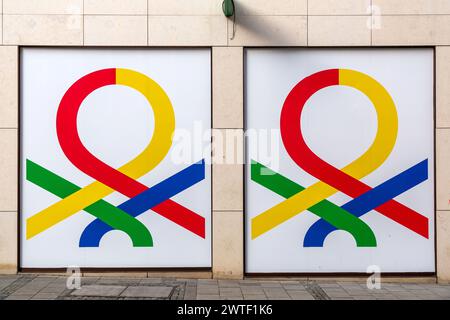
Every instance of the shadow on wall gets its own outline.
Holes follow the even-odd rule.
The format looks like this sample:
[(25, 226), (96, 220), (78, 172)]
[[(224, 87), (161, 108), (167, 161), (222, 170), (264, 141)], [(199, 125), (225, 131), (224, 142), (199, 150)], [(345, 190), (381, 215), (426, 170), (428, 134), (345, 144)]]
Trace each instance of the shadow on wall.
[[(259, 41), (264, 40), (264, 42), (275, 44), (285, 44), (291, 42), (293, 38), (292, 33), (300, 32), (301, 25), (296, 25), (296, 30), (289, 30), (285, 28), (280, 28), (280, 21), (286, 17), (280, 16), (266, 16), (252, 12), (252, 9), (245, 5), (245, 0), (234, 0), (235, 6), (236, 21), (235, 30), (235, 35), (234, 40), (239, 40), (243, 33), (248, 35), (245, 38), (250, 37), (259, 39)], [(229, 23), (230, 28), (228, 33), (230, 38), (232, 38), (232, 19)]]

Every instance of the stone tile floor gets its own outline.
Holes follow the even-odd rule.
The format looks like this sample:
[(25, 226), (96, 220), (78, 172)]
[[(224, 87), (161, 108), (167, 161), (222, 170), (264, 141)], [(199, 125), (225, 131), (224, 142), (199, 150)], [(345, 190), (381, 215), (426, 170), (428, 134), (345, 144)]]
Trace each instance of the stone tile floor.
[(368, 289), (364, 281), (300, 280), (257, 280), (253, 279), (237, 280), (154, 278), (98, 277), (81, 277), (81, 289), (67, 289), (67, 276), (54, 276), (39, 274), (21, 274), (19, 275), (0, 275), (0, 300), (23, 300), (110, 299), (199, 300), (215, 299), (228, 300), (357, 300), (396, 299), (421, 300), (425, 299), (450, 300), (450, 284), (446, 285), (431, 283), (392, 283), (382, 282), (380, 289)]

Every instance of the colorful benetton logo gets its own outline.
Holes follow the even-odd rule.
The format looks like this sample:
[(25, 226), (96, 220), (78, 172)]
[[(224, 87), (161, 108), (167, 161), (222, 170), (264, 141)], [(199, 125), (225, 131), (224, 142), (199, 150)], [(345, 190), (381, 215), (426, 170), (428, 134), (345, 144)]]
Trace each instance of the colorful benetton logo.
[[(282, 140), (287, 152), (297, 165), (320, 181), (306, 188), (271, 170), (258, 162), (253, 161), (251, 165), (251, 179), (287, 199), (253, 218), (251, 222), (251, 234), (253, 240), (307, 209), (321, 218), (310, 227), (305, 236), (303, 246), (308, 247), (322, 247), (325, 239), (331, 232), (338, 229), (348, 231), (360, 247), (373, 247), (377, 245), (375, 235), (369, 226), (359, 217), (370, 211), (374, 210), (426, 238), (429, 236), (428, 218), (394, 200), (395, 197), (428, 179), (428, 159), (424, 160), (373, 188), (359, 180), (377, 169), (389, 156), (397, 140), (398, 121), (396, 107), (390, 95), (382, 85), (369, 76), (358, 71), (342, 69), (329, 69), (310, 75), (298, 83), (291, 91), (285, 101), (281, 112), (280, 125)], [(301, 131), (301, 117), (304, 106), (311, 96), (321, 89), (336, 85), (347, 86), (357, 89), (368, 97), (376, 110), (378, 125), (377, 134), (371, 146), (363, 155), (340, 170), (321, 159), (307, 146)], [(327, 198), (340, 191), (354, 199), (340, 207), (327, 200)]]
[[(200, 237), (205, 238), (205, 219), (196, 213), (169, 199), (205, 178), (205, 164), (204, 160), (190, 166), (150, 188), (135, 180), (152, 170), (165, 158), (172, 144), (172, 135), (175, 129), (175, 116), (171, 102), (162, 88), (154, 81), (141, 73), (127, 69), (111, 68), (93, 72), (79, 79), (67, 90), (60, 103), (57, 114), (56, 125), (58, 139), (65, 156), (79, 169), (97, 181), (81, 188), (28, 159), (26, 163), (26, 179), (61, 198), (58, 202), (27, 219), (26, 224), (26, 238), (31, 238), (78, 212), (84, 210), (97, 218), (86, 227), (80, 238), (80, 247), (98, 247), (101, 239), (108, 231), (115, 229), (123, 231), (130, 237), (134, 246), (141, 247), (153, 247), (152, 236), (143, 223), (134, 218), (150, 209)], [(83, 100), (95, 90), (110, 85), (122, 85), (137, 90), (145, 97), (153, 110), (155, 124), (152, 138), (147, 147), (134, 159), (116, 170), (97, 158), (85, 148), (80, 139), (77, 126), (77, 115)], [(116, 190), (130, 199), (116, 207), (102, 199)]]

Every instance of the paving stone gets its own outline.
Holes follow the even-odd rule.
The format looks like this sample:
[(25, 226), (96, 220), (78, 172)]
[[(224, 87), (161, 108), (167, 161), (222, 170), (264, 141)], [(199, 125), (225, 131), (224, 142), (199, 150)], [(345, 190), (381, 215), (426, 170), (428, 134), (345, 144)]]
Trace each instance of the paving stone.
[(217, 292), (219, 291), (219, 287), (210, 287), (198, 286), (197, 289), (197, 291), (202, 292), (212, 293)]
[(388, 291), (393, 292), (405, 292), (408, 290), (400, 286), (392, 287), (385, 287), (383, 285), (383, 289), (384, 288)]
[(202, 289), (204, 290), (197, 289), (197, 294), (204, 295), (217, 295), (219, 294), (219, 290), (218, 289), (214, 290), (206, 290)]
[(220, 299), (223, 300), (243, 300), (243, 297), (241, 296), (220, 296)]
[(282, 286), (287, 285), (298, 285), (299, 283), (299, 281), (291, 280), (282, 280), (284, 281), (280, 281), (280, 284), (284, 285)]
[[(203, 286), (199, 285), (201, 286), (197, 286), (197, 289), (200, 291), (209, 291), (213, 290), (218, 291), (219, 289), (219, 287), (217, 286)], [(220, 288), (223, 289), (227, 289), (225, 288)]]
[(197, 294), (197, 300), (219, 300), (220, 298), (220, 296), (218, 295), (201, 295)]
[(287, 294), (286, 290), (285, 290), (282, 288), (265, 288), (263, 289), (266, 294), (268, 293), (273, 294)]
[(282, 285), (278, 282), (260, 282), (261, 287), (268, 288), (282, 288)]
[(239, 281), (225, 280), (220, 280), (218, 281), (219, 287), (230, 287), (234, 288), (236, 287), (240, 287), (240, 285)]
[[(396, 297), (395, 295), (391, 294), (380, 294), (376, 295), (372, 295), (376, 298), (379, 299), (392, 299)], [(357, 300), (358, 298), (358, 296), (354, 296), (356, 297)]]
[(268, 298), (264, 295), (260, 295), (250, 294), (248, 295), (244, 294), (244, 299), (247, 300), (268, 300)]
[(217, 286), (218, 280), (212, 279), (199, 279), (198, 282), (198, 284), (216, 284)]
[(241, 290), (243, 294), (252, 294), (250, 295), (259, 294), (263, 294), (264, 296), (264, 290), (261, 288), (248, 288), (242, 287)]
[(339, 294), (348, 295), (350, 294), (346, 291), (342, 289), (341, 290), (335, 289), (332, 290), (328, 289), (323, 289), (326, 294), (329, 295), (335, 295)]
[(46, 293), (39, 293), (37, 294), (30, 299), (33, 300), (53, 300), (57, 299), (59, 295), (58, 294)]
[(291, 299), (296, 300), (314, 300), (314, 297), (308, 293), (306, 292), (288, 292), (288, 296), (289, 295)]
[(335, 293), (327, 293), (327, 297), (328, 296), (331, 298), (346, 297), (350, 297), (351, 295), (347, 293), (337, 292)]
[(324, 289), (327, 288), (341, 288), (341, 286), (339, 284), (335, 283), (319, 283), (321, 282), (317, 283), (318, 285)]
[[(404, 296), (402, 297), (397, 297), (398, 300), (420, 300), (422, 299), (416, 296)], [(384, 300), (382, 299), (376, 299), (379, 300)]]
[(97, 283), (97, 281), (101, 278), (97, 277), (83, 277), (80, 282), (82, 286), (87, 285), (92, 285)]
[[(369, 290), (364, 290), (360, 289), (358, 290), (346, 290), (348, 294), (354, 296), (364, 295), (368, 295), (375, 294)], [(385, 292), (384, 294), (386, 294)]]
[(236, 280), (192, 279), (142, 278), (97, 277), (90, 276), (81, 278), (82, 289), (71, 291), (66, 288), (66, 276), (57, 275), (21, 274), (17, 275), (0, 276), (0, 299), (45, 299), (72, 298), (66, 293), (73, 293), (73, 298), (98, 299), (106, 299), (119, 296), (123, 299), (148, 298), (152, 297), (129, 293), (124, 292), (128, 286), (143, 288), (150, 287), (168, 287), (173, 289), (169, 295), (154, 298), (189, 299), (198, 299), (205, 300), (209, 299), (250, 300), (279, 299), (283, 300), (292, 299), (298, 300), (315, 299), (326, 299), (341, 300), (354, 299), (359, 300), (388, 299), (423, 300), (434, 299), (450, 299), (450, 285), (444, 285), (433, 283), (382, 283), (381, 290), (371, 290), (367, 288), (364, 282), (350, 282), (319, 280), (302, 281), (296, 280), (264, 280), (254, 279)]
[(207, 284), (199, 283), (198, 282), (197, 287), (202, 288), (217, 288), (220, 286), (217, 284)]
[(198, 282), (197, 287), (202, 288), (217, 288), (220, 286), (217, 284), (207, 284), (199, 283)]
[(286, 290), (306, 290), (306, 289), (303, 285), (297, 284), (293, 285), (295, 284), (291, 284), (287, 285), (283, 285), (283, 288)]
[(356, 299), (359, 300), (376, 300), (376, 297), (375, 297), (371, 295), (360, 295), (362, 296), (357, 296)]
[(337, 283), (343, 288), (367, 288), (367, 285), (366, 284), (352, 283), (345, 283), (341, 284)]
[(221, 295), (224, 294), (240, 294), (242, 293), (240, 288), (220, 288), (219, 291)]
[(401, 284), (401, 286), (407, 289), (424, 289), (424, 286), (418, 284), (414, 284), (409, 283), (405, 284)]
[(444, 288), (430, 288), (430, 292), (437, 294), (437, 295), (447, 297), (445, 296), (450, 296), (450, 289)]
[(250, 286), (254, 285), (254, 286), (258, 285), (258, 286), (260, 285), (260, 281), (256, 280), (245, 279), (243, 280), (239, 280), (239, 283), (244, 286), (250, 285)]
[(143, 278), (145, 279), (141, 279), (139, 283), (140, 285), (155, 284), (159, 284), (163, 282), (163, 279), (159, 278)]
[(51, 281), (55, 280), (56, 277), (55, 276), (39, 275), (32, 281)]
[(33, 297), (30, 295), (11, 295), (4, 299), (7, 300), (29, 300)]
[(163, 286), (130, 286), (124, 290), (120, 295), (122, 297), (126, 297), (147, 298), (168, 298), (172, 292), (173, 287)]
[(66, 289), (65, 285), (64, 287), (47, 287), (41, 290), (40, 290), (38, 294), (59, 294), (63, 293)]
[(286, 298), (286, 299), (290, 298), (288, 294), (286, 292), (280, 293), (282, 292), (277, 293), (273, 292), (265, 292), (266, 296), (270, 299), (281, 298)]
[(13, 274), (9, 275), (5, 274), (7, 275), (0, 275), (0, 280), (4, 280), (9, 279), (15, 280), (19, 277), (21, 276), (15, 275)]
[(13, 278), (8, 278), (10, 279), (6, 278), (6, 279), (1, 278), (0, 281), (0, 290), (1, 290), (13, 283), (16, 280)]
[(423, 295), (425, 296), (420, 296), (420, 299), (423, 300), (437, 300), (442, 299), (439, 296), (435, 295)]
[(241, 289), (258, 289), (262, 290), (264, 288), (259, 285), (253, 284), (250, 285), (241, 285)]
[(74, 290), (70, 295), (77, 296), (100, 297), (116, 297), (120, 295), (125, 289), (126, 288), (125, 286), (103, 285), (86, 285), (88, 286), (83, 286), (79, 289)]
[(101, 285), (111, 285), (126, 286), (131, 285), (136, 286), (140, 284), (141, 280), (142, 279), (136, 278), (131, 278), (127, 279), (121, 278), (100, 278), (96, 283), (96, 284)]

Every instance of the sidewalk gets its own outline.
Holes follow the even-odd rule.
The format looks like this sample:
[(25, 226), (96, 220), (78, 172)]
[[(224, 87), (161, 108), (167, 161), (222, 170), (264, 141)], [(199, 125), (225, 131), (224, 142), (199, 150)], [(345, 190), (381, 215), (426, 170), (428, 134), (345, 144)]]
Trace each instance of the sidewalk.
[(243, 280), (232, 280), (156, 278), (90, 277), (81, 277), (81, 289), (67, 289), (67, 276), (56, 276), (29, 274), (19, 275), (0, 275), (0, 300), (33, 299), (124, 299), (189, 300), (221, 299), (226, 300), (273, 300), (277, 299), (294, 300), (320, 300), (405, 299), (429, 299), (450, 300), (450, 285), (440, 285), (433, 283), (381, 283), (381, 289), (368, 289), (365, 282), (336, 281), (328, 280), (313, 281), (291, 280), (274, 281), (249, 279)]

